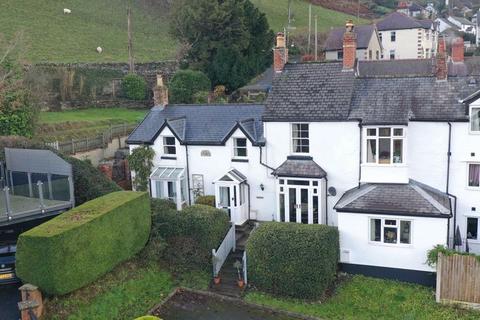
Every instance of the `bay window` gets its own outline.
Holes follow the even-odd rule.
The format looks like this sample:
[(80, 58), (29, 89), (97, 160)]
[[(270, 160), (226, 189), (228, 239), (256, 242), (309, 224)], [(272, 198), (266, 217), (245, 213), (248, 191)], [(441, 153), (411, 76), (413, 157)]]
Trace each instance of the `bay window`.
[(303, 123), (294, 123), (296, 124), (292, 124), (292, 152), (295, 153), (309, 153), (309, 124)]
[(366, 152), (366, 163), (379, 164), (400, 164), (404, 163), (404, 141), (405, 137), (403, 128), (380, 127), (378, 128), (366, 128), (366, 144), (365, 148)]
[(370, 241), (375, 242), (389, 244), (411, 244), (411, 226), (412, 222), (408, 220), (393, 219), (385, 218), (370, 218)]
[(469, 187), (480, 188), (480, 163), (474, 164), (472, 163), (468, 165), (468, 185)]
[(471, 107), (470, 118), (470, 130), (471, 132), (480, 133), (480, 107)]

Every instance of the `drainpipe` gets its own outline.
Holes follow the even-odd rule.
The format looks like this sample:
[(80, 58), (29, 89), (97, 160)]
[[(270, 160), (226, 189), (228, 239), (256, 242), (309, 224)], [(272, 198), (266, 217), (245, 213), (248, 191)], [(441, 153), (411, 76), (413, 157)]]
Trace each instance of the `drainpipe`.
[[(363, 131), (362, 125), (360, 121), (359, 122), (358, 124), (359, 128), (359, 137), (360, 141), (359, 146), (359, 174), (358, 183), (358, 187), (359, 189), (361, 185), (362, 167), (361, 169), (362, 159), (362, 146), (363, 140), (362, 142), (363, 135), (362, 131)], [(377, 147), (378, 149), (378, 146)]]
[(271, 167), (266, 164), (262, 162), (262, 146), (259, 146), (260, 150), (260, 164), (265, 167), (273, 171), (277, 170), (276, 169)]
[(328, 179), (326, 175), (325, 177), (325, 182), (326, 180), (325, 187), (325, 204), (326, 214), (325, 219), (326, 217), (325, 223), (328, 227)]
[(248, 188), (248, 221), (252, 220), (250, 219), (251, 215), (251, 193), (250, 184), (249, 186), (248, 182), (244, 182)]
[(187, 177), (187, 183), (188, 195), (188, 199), (189, 205), (192, 205), (191, 198), (190, 178), (189, 169), (189, 161), (188, 150), (188, 146), (189, 145), (185, 144), (186, 157), (186, 161)]
[[(446, 190), (446, 194), (450, 197), (450, 208), (452, 208), (451, 203), (451, 198), (453, 198), (455, 202), (453, 210), (453, 229), (454, 235), (455, 237), (456, 223), (457, 199), (458, 198), (454, 195), (449, 193), (450, 179), (450, 167), (451, 157), (452, 127), (451, 122), (448, 122), (449, 130), (448, 146), (447, 159), (447, 171)], [(450, 243), (449, 238), (449, 232), (447, 238), (447, 245), (448, 247)], [(450, 233), (450, 218), (448, 221), (448, 233), (449, 231)]]

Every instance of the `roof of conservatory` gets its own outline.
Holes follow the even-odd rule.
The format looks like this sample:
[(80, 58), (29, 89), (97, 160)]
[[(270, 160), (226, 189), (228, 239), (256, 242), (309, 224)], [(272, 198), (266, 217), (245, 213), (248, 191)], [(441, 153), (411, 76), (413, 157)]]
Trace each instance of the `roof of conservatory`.
[(183, 177), (185, 169), (184, 168), (168, 167), (157, 167), (151, 175), (150, 178), (154, 180), (176, 180)]
[(450, 200), (448, 195), (438, 190), (414, 180), (410, 180), (408, 184), (382, 184), (368, 183), (352, 189), (345, 193), (335, 206), (337, 212), (383, 214), (414, 216), (447, 218), (451, 216)]

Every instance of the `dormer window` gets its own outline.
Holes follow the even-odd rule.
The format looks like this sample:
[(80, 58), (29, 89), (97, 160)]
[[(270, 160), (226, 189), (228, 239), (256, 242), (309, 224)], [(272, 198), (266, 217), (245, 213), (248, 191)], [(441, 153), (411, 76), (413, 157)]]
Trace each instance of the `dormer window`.
[(244, 158), (248, 156), (247, 149), (247, 139), (245, 138), (234, 138), (234, 157), (237, 158)]
[(476, 133), (480, 133), (480, 107), (471, 107), (470, 114), (470, 131)]
[(309, 153), (309, 124), (307, 123), (295, 123), (293, 124), (292, 125), (292, 152), (295, 153)]
[(164, 154), (169, 155), (175, 155), (176, 153), (176, 147), (175, 138), (173, 137), (163, 137), (163, 142)]
[(404, 163), (404, 144), (405, 134), (403, 128), (385, 127), (379, 127), (375, 128), (366, 128), (365, 162), (371, 164), (389, 165), (394, 164), (400, 164)]

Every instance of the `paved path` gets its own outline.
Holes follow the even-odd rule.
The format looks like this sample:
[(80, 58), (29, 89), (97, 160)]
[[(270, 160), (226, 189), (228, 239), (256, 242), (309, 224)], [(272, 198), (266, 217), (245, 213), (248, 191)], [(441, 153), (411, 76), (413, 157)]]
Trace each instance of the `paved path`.
[(0, 320), (16, 320), (20, 318), (17, 307), (17, 303), (20, 299), (20, 295), (18, 289), (19, 285), (0, 285)]

